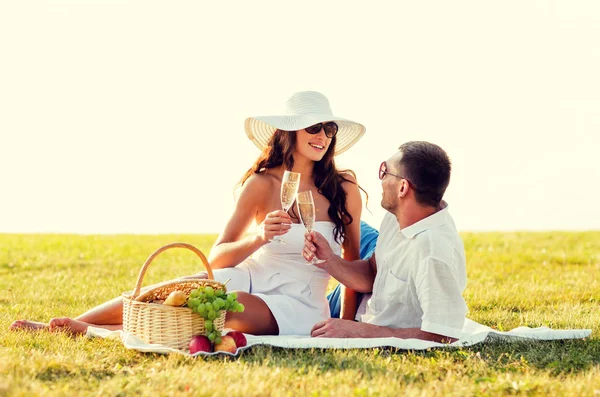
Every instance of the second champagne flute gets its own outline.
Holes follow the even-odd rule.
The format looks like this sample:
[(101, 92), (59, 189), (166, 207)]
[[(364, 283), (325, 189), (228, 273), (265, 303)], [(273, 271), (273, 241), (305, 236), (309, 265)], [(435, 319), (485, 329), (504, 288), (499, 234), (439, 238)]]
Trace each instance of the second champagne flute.
[[(298, 191), (300, 180), (300, 173), (293, 172), (285, 170), (283, 175), (280, 195), (282, 207), (285, 212), (288, 212), (295, 200)], [(280, 243), (285, 243), (282, 236), (278, 236), (272, 239)]]
[(315, 210), (313, 198), (311, 191), (304, 191), (298, 193), (297, 198), (297, 203), (300, 217), (306, 229), (309, 233), (313, 230), (315, 219)]
[[(297, 202), (299, 214), (302, 221), (306, 229), (309, 233), (313, 230), (315, 221), (315, 209), (313, 197), (311, 191), (304, 191), (297, 194)], [(314, 258), (307, 264), (313, 265), (318, 262), (323, 262)]]

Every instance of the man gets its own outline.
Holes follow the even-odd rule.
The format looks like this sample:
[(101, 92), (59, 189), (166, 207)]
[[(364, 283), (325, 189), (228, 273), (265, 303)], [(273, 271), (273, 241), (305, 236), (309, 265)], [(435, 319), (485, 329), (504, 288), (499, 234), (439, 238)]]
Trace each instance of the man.
[(451, 164), (446, 152), (438, 146), (427, 142), (408, 142), (399, 147), (399, 151), (381, 164), (379, 172), (383, 190), (382, 207), (388, 211), (382, 222), (375, 252), (368, 260), (346, 261), (335, 255), (322, 235), (315, 232), (306, 235), (303, 256), (310, 261), (315, 257), (321, 260), (314, 265), (327, 271), (347, 287), (359, 292), (373, 292), (369, 300), (359, 308), (357, 316), (360, 322), (332, 318), (316, 324), (310, 334), (315, 337), (387, 337), (414, 338), (438, 342), (454, 342), (460, 337), (467, 309), (462, 293), (466, 285), (466, 264), (463, 244), (448, 210), (448, 206), (442, 199), (450, 180)]

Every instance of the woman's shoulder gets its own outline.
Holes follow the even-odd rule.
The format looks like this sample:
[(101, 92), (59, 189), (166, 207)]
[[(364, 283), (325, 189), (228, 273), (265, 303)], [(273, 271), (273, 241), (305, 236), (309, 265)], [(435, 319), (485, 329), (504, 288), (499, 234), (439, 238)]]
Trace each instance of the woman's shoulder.
[(235, 195), (238, 205), (251, 206), (259, 208), (265, 206), (265, 200), (268, 195), (264, 192), (270, 192), (274, 190), (278, 190), (280, 188), (275, 186), (276, 180), (275, 178), (267, 174), (261, 173), (256, 173), (249, 176), (242, 184), (237, 187)]
[(258, 190), (265, 191), (262, 189), (268, 189), (273, 187), (277, 184), (278, 180), (274, 175), (269, 173), (265, 171), (260, 171), (262, 172), (252, 174), (243, 184), (242, 187), (245, 190)]
[(358, 191), (358, 184), (357, 179), (355, 173), (349, 170), (339, 171), (339, 176), (341, 181), (341, 185), (347, 194), (350, 192)]
[(342, 170), (338, 172), (339, 178), (341, 179), (342, 185), (348, 184), (352, 184), (356, 185), (357, 184), (357, 180), (356, 175), (353, 171), (349, 170)]
[(360, 188), (357, 182), (356, 175), (351, 171), (344, 171), (339, 173), (342, 180), (341, 185), (346, 195), (346, 204), (349, 211), (355, 215), (360, 216), (362, 205), (362, 200), (360, 192)]

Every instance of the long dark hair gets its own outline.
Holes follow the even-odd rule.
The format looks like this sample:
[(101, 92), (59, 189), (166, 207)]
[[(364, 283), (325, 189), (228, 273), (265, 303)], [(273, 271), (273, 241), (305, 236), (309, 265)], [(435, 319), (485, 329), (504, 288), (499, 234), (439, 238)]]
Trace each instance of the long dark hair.
[[(330, 204), (328, 214), (334, 224), (334, 239), (341, 244), (346, 235), (346, 226), (355, 221), (346, 208), (346, 194), (342, 186), (343, 182), (356, 183), (344, 176), (350, 174), (356, 179), (354, 172), (350, 170), (337, 170), (335, 166), (334, 155), (336, 140), (334, 135), (328, 149), (323, 158), (314, 164), (313, 173), (313, 181), (319, 193), (326, 197)], [(296, 131), (285, 131), (277, 129), (273, 135), (267, 145), (251, 168), (245, 173), (240, 182), (242, 186), (251, 175), (260, 173), (268, 169), (283, 165), (287, 170), (291, 170), (294, 164), (293, 153), (296, 143)]]

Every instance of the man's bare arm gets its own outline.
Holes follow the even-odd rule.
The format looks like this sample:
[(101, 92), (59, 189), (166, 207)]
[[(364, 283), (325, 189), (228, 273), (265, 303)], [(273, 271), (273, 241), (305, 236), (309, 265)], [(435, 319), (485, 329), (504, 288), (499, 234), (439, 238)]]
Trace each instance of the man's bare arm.
[(442, 343), (451, 343), (459, 339), (424, 331), (419, 328), (392, 328), (367, 324), (363, 324), (368, 326), (368, 330), (366, 331), (367, 337), (395, 337), (405, 339), (418, 339)]
[(305, 235), (305, 245), (302, 253), (307, 262), (316, 259), (320, 259), (313, 265), (326, 271), (344, 285), (349, 288), (358, 292), (371, 292), (372, 290), (375, 276), (373, 271), (374, 263), (374, 258), (371, 260), (345, 260), (334, 254), (328, 242), (320, 233), (314, 231)]
[(427, 332), (417, 328), (392, 328), (364, 323), (338, 319), (329, 319), (318, 323), (314, 326), (311, 332), (311, 336), (316, 337), (349, 338), (366, 338), (395, 337), (405, 339), (418, 339), (442, 343), (451, 343), (458, 339), (451, 337)]
[(373, 287), (374, 277), (371, 266), (368, 260), (362, 260), (348, 261), (336, 256), (322, 263), (315, 264), (315, 266), (319, 267), (327, 272), (345, 286), (358, 292), (371, 292)]

